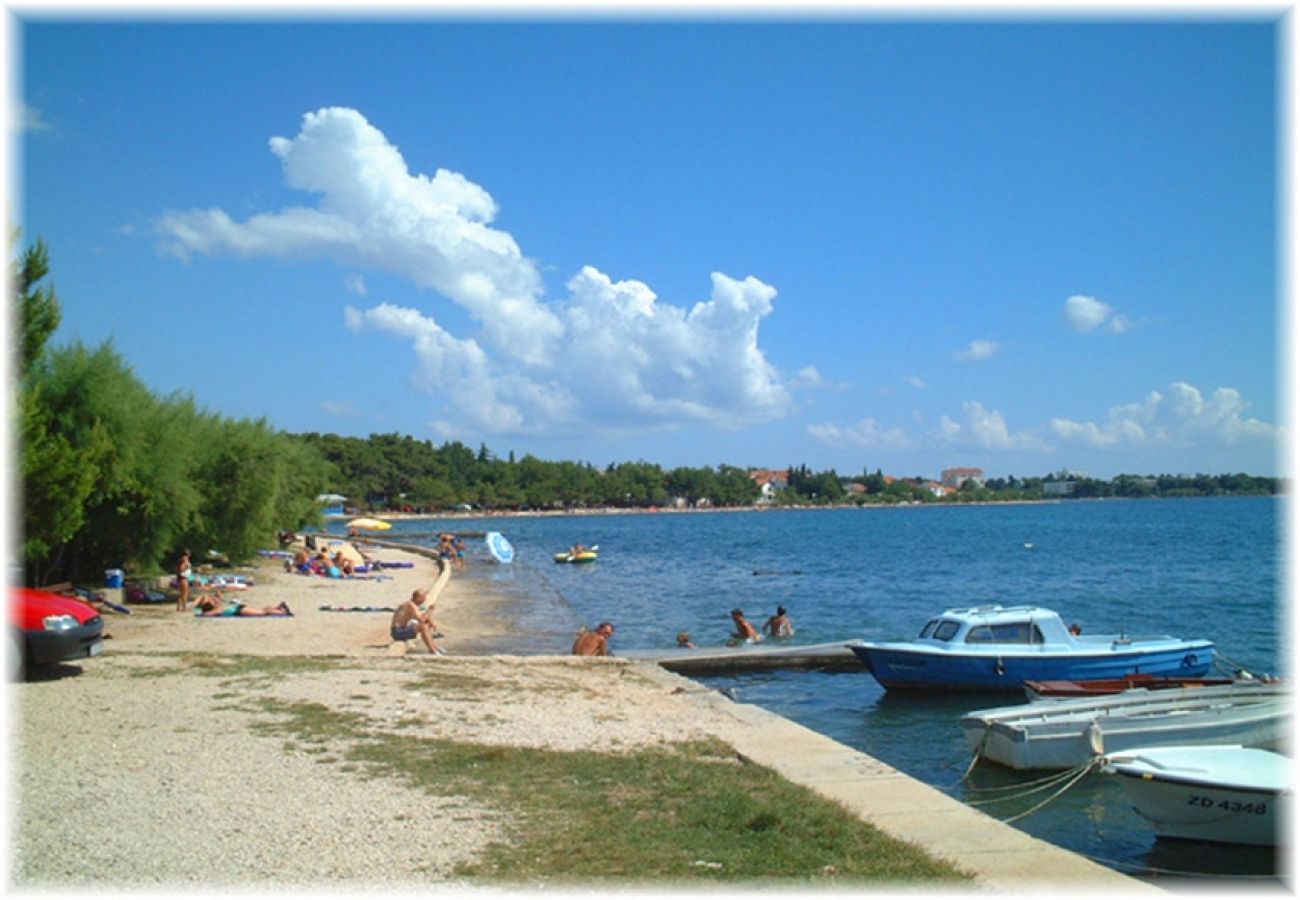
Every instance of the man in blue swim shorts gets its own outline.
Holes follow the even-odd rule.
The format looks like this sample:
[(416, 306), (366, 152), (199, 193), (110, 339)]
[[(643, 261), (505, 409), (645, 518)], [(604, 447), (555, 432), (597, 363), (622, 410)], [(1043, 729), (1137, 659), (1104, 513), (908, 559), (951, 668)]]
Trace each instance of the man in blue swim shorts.
[(400, 605), (394, 613), (390, 625), (390, 635), (393, 641), (402, 641), (413, 640), (417, 635), (421, 638), (432, 654), (439, 656), (446, 655), (437, 645), (434, 636), (436, 629), (432, 616), (436, 604), (431, 604), (426, 612), (420, 609), (427, 599), (427, 588), (413, 591), (412, 597)]

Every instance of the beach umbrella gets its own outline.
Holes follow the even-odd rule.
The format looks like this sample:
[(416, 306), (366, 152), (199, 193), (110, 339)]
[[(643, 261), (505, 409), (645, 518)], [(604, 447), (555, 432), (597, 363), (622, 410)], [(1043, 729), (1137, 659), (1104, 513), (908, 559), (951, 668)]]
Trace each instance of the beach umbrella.
[(348, 527), (369, 530), (386, 530), (392, 527), (391, 523), (386, 521), (370, 518), (358, 518), (348, 522)]

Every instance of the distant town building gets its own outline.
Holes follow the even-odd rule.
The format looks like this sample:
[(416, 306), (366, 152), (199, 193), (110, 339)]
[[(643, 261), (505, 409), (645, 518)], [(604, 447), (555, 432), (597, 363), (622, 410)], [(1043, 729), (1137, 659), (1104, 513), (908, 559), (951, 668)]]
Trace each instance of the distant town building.
[(966, 482), (970, 481), (974, 483), (976, 487), (983, 487), (985, 478), (982, 469), (976, 468), (952, 468), (942, 471), (940, 480), (943, 485), (958, 491)]
[(1078, 481), (1089, 477), (1085, 473), (1064, 468), (1043, 481), (1042, 492), (1044, 496), (1069, 496), (1074, 494)]
[(1076, 481), (1072, 479), (1065, 480), (1055, 479), (1049, 480), (1045, 480), (1042, 484), (1042, 492), (1044, 496), (1068, 496), (1074, 493), (1076, 485)]
[(760, 496), (757, 502), (761, 504), (771, 503), (776, 493), (788, 487), (789, 479), (788, 470), (751, 470), (748, 475), (758, 484), (760, 491)]
[(951, 494), (956, 493), (958, 489), (935, 481), (928, 481), (921, 485), (935, 497), (940, 499)]

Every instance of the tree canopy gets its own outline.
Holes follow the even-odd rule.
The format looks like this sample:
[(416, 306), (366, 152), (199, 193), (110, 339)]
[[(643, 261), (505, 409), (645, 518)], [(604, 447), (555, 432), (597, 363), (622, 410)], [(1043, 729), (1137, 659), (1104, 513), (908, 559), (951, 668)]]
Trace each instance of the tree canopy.
[(40, 242), (25, 251), (12, 281), (22, 349), (16, 404), (21, 445), (22, 555), (29, 584), (69, 579), (102, 579), (105, 567), (154, 572), (165, 567), (186, 546), (201, 554), (210, 549), (242, 559), (273, 540), (278, 529), (299, 527), (321, 515), (315, 498), (335, 474), (312, 448), (272, 428), (264, 421), (234, 420), (203, 411), (188, 396), (159, 397), (146, 387), (108, 341), (94, 350), (76, 343), (61, 347), (48, 346), (61, 317), (54, 289), (43, 282), (49, 272), (48, 253)]

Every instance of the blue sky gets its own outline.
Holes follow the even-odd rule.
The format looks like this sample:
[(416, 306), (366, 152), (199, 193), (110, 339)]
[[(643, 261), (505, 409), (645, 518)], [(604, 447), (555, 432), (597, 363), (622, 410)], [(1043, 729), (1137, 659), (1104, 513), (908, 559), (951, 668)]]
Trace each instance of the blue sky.
[(153, 390), (188, 394), (215, 413), (265, 419), (286, 431), (395, 432), (557, 460), (810, 468), (936, 476), (944, 467), (977, 466), (994, 475), (1232, 472), (1277, 474), (1286, 418), (1280, 390), (1278, 24), (1276, 18), (874, 18), (866, 13), (829, 18), (455, 17), (241, 19), (26, 15), (17, 18), (16, 109), (24, 125), (14, 167), (24, 238), (47, 241), (65, 321), (55, 341), (112, 342)]

